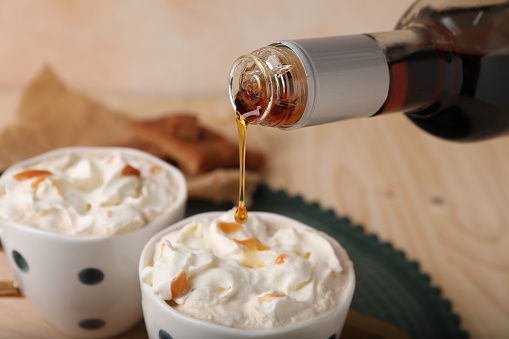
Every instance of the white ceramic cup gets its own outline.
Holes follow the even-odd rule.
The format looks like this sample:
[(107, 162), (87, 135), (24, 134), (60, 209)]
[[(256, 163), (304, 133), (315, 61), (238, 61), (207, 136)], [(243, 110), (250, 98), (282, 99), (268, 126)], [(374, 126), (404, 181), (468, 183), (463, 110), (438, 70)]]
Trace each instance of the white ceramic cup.
[(156, 244), (168, 233), (184, 226), (193, 220), (198, 220), (204, 218), (215, 219), (225, 212), (210, 212), (196, 215), (178, 222), (155, 235), (148, 241), (141, 254), (139, 266), (140, 281), (142, 293), (142, 302), (145, 325), (150, 339), (194, 339), (198, 338), (217, 339), (257, 338), (270, 339), (338, 339), (342, 330), (350, 305), (355, 286), (355, 278), (353, 265), (346, 252), (334, 239), (327, 235), (288, 217), (271, 213), (259, 212), (251, 212), (250, 215), (257, 215), (267, 222), (283, 223), (317, 232), (331, 243), (343, 269), (347, 276), (342, 294), (338, 296), (338, 306), (330, 312), (321, 316), (283, 328), (252, 330), (232, 328), (201, 320), (186, 315), (174, 309), (154, 293), (149, 285), (141, 281), (141, 275), (144, 268), (152, 264)]
[(137, 267), (143, 246), (158, 231), (183, 218), (187, 196), (187, 187), (184, 177), (179, 170), (165, 162), (144, 152), (122, 148), (74, 147), (55, 150), (21, 162), (9, 168), (4, 175), (47, 159), (71, 152), (80, 153), (121, 151), (138, 157), (146, 158), (157, 165), (164, 171), (168, 171), (173, 178), (179, 193), (171, 209), (161, 217), (139, 229), (117, 235), (105, 236), (86, 236), (80, 237), (51, 232), (6, 221), (1, 222), (1, 234), (5, 255), (23, 294), (36, 308), (44, 319), (58, 330), (71, 337), (95, 338), (110, 337), (126, 331), (142, 319), (141, 296), (138, 279)]

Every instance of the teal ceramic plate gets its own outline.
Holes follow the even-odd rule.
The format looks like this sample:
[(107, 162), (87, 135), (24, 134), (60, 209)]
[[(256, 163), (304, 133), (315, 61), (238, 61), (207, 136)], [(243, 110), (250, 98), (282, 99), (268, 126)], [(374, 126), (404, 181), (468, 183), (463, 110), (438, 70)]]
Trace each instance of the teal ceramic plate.
[[(460, 321), (458, 316), (452, 313), (450, 300), (442, 298), (440, 288), (430, 285), (430, 277), (420, 272), (418, 263), (407, 260), (403, 252), (394, 249), (390, 244), (380, 242), (375, 236), (366, 234), (362, 227), (351, 224), (348, 219), (336, 216), (332, 211), (324, 211), (316, 204), (306, 204), (300, 197), (290, 197), (283, 191), (274, 192), (263, 184), (254, 195), (250, 210), (276, 213), (288, 216), (325, 232), (339, 241), (348, 252), (355, 266), (356, 278), (356, 288), (351, 309), (390, 323), (405, 331), (414, 339), (469, 338), (468, 333), (460, 329)], [(220, 205), (199, 201), (188, 201), (186, 216), (208, 211), (230, 209), (233, 205), (226, 204)]]

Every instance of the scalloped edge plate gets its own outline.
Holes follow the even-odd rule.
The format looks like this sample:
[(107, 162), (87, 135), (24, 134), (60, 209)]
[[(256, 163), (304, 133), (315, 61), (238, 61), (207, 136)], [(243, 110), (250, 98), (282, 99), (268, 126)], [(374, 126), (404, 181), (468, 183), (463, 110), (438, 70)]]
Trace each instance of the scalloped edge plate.
[[(354, 264), (356, 275), (356, 287), (351, 308), (356, 311), (389, 323), (405, 331), (414, 339), (440, 338), (463, 339), (469, 338), (469, 333), (460, 328), (460, 317), (453, 313), (451, 302), (442, 296), (441, 289), (430, 284), (430, 276), (421, 272), (417, 262), (408, 260), (404, 252), (394, 249), (390, 243), (382, 242), (374, 235), (367, 234), (362, 226), (352, 224), (349, 219), (337, 216), (332, 210), (324, 210), (316, 203), (308, 204), (299, 196), (290, 197), (283, 191), (273, 191), (266, 184), (262, 184), (253, 196), (250, 210), (278, 213), (298, 220), (315, 228), (325, 232), (339, 241), (348, 252)], [(210, 202), (190, 200), (187, 205), (186, 216), (213, 210), (227, 210), (233, 207), (229, 204), (215, 204)]]

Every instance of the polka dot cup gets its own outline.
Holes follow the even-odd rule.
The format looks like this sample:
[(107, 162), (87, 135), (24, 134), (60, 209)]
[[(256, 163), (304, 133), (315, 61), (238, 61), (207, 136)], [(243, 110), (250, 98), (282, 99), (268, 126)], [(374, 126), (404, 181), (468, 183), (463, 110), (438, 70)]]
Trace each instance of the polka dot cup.
[[(176, 168), (148, 154), (130, 149), (120, 149), (124, 152), (145, 158), (157, 164), (163, 170), (171, 173), (179, 193), (173, 207), (164, 215), (140, 229), (112, 236), (86, 236), (80, 237), (50, 232), (5, 221), (0, 222), (2, 243), (10, 266), (23, 294), (37, 309), (43, 318), (59, 331), (70, 337), (92, 338), (109, 337), (119, 334), (129, 329), (142, 319), (141, 296), (138, 279), (137, 267), (143, 246), (158, 231), (183, 218), (187, 193), (185, 178)], [(49, 157), (54, 157), (69, 151), (78, 152), (110, 152), (113, 148), (67, 148), (53, 151), (22, 162), (8, 169), (4, 175), (18, 168), (29, 166)]]
[(267, 222), (282, 223), (288, 224), (298, 228), (304, 228), (318, 233), (329, 241), (340, 261), (346, 276), (343, 292), (338, 297), (338, 306), (330, 312), (316, 318), (311, 319), (289, 326), (281, 328), (253, 330), (232, 328), (191, 317), (184, 314), (174, 309), (153, 292), (152, 288), (141, 280), (142, 271), (147, 265), (152, 265), (155, 246), (163, 236), (172, 231), (183, 227), (191, 221), (203, 218), (217, 218), (224, 212), (210, 212), (196, 215), (185, 219), (160, 232), (151, 238), (144, 248), (140, 260), (139, 268), (143, 310), (144, 318), (148, 333), (149, 339), (194, 339), (198, 338), (219, 339), (253, 338), (262, 339), (285, 339), (289, 338), (296, 339), (339, 339), (350, 305), (355, 286), (355, 278), (353, 265), (346, 252), (335, 240), (323, 233), (315, 230), (293, 219), (280, 215), (261, 212), (251, 212), (249, 216), (257, 214)]

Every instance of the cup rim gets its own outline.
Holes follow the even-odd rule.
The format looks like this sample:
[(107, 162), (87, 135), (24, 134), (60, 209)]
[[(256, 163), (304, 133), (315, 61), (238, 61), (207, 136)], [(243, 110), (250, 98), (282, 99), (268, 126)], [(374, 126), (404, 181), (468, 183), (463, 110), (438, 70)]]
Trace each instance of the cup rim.
[(330, 242), (339, 258), (343, 269), (347, 268), (348, 272), (338, 305), (330, 311), (317, 317), (306, 320), (287, 326), (275, 328), (263, 329), (246, 329), (229, 327), (225, 325), (215, 323), (192, 317), (178, 311), (167, 305), (165, 301), (154, 294), (147, 284), (141, 280), (141, 274), (153, 254), (153, 250), (157, 242), (160, 241), (161, 237), (172, 231), (180, 228), (195, 219), (202, 218), (214, 218), (222, 215), (225, 211), (210, 211), (196, 214), (183, 219), (158, 232), (148, 240), (143, 249), (140, 256), (138, 272), (142, 293), (156, 302), (158, 306), (171, 316), (201, 327), (207, 327), (217, 331), (223, 331), (223, 333), (241, 335), (248, 337), (251, 335), (261, 335), (269, 333), (274, 334), (284, 334), (308, 327), (310, 322), (320, 322), (325, 321), (331, 318), (339, 317), (346, 304), (350, 304), (355, 288), (356, 281), (353, 264), (347, 252), (338, 241), (325, 233), (288, 216), (275, 213), (259, 211), (250, 211), (250, 215), (257, 215), (262, 217), (283, 219), (306, 229), (317, 233)]
[[(108, 239), (112, 237), (123, 237), (138, 233), (156, 227), (160, 222), (164, 222), (166, 216), (178, 210), (181, 206), (185, 205), (187, 198), (187, 182), (182, 172), (177, 168), (171, 164), (149, 153), (132, 148), (126, 147), (94, 146), (68, 146), (54, 149), (20, 161), (8, 167), (0, 177), (0, 186), (2, 186), (5, 175), (20, 168), (60, 155), (71, 152), (80, 154), (86, 153), (123, 152), (137, 156), (147, 158), (169, 171), (179, 187), (179, 191), (171, 209), (170, 209), (142, 227), (134, 230), (112, 235), (91, 235), (79, 236), (56, 232), (41, 229), (2, 219), (0, 220), (0, 224), (30, 233), (31, 232), (56, 239), (79, 242), (91, 242), (99, 240)], [(0, 227), (0, 238), (2, 233)]]

